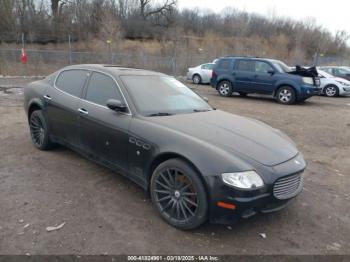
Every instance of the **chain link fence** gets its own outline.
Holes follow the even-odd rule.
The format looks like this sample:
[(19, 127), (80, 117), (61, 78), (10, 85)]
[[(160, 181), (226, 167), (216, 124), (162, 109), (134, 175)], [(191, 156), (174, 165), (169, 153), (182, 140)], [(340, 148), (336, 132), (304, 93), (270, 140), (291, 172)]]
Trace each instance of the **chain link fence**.
[(29, 75), (45, 75), (53, 72), (65, 66), (72, 64), (85, 64), (89, 63), (94, 64), (111, 64), (145, 69), (158, 71), (177, 76), (184, 75), (189, 67), (198, 65), (204, 63), (210, 62), (213, 60), (206, 57), (196, 56), (183, 57), (167, 56), (157, 56), (141, 53), (143, 52), (127, 53), (103, 52), (72, 52), (64, 50), (26, 50), (28, 60), (26, 65), (21, 64), (21, 49), (0, 49), (0, 75), (16, 75), (20, 76)]
[[(21, 49), (0, 49), (0, 75), (25, 76), (47, 75), (65, 66), (72, 64), (84, 64), (89, 63), (121, 65), (122, 66), (139, 68), (163, 72), (175, 76), (184, 76), (189, 68), (201, 64), (213, 61), (214, 57), (204, 55), (174, 56), (157, 56), (148, 54), (141, 52), (128, 53), (104, 52), (72, 52), (68, 50), (26, 50), (28, 60), (26, 65), (21, 64)], [(323, 56), (319, 56), (317, 60), (317, 65), (322, 66), (329, 65), (346, 66), (350, 66), (350, 58)], [(314, 62), (309, 62), (309, 67)]]

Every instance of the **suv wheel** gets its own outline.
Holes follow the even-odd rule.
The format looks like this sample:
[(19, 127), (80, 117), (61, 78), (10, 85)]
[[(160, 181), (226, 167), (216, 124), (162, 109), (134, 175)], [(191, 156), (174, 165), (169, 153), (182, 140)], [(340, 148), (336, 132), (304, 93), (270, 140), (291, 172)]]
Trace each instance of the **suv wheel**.
[(276, 94), (276, 98), (279, 103), (284, 104), (291, 104), (295, 103), (296, 97), (295, 92), (293, 88), (288, 86), (281, 86), (283, 87), (279, 88)]
[(325, 87), (324, 90), (324, 94), (329, 97), (334, 97), (339, 96), (339, 90), (337, 86), (333, 85), (329, 85)]
[(221, 96), (225, 96), (227, 97), (231, 96), (233, 92), (233, 88), (231, 82), (227, 81), (224, 81), (220, 82), (218, 87), (218, 91)]
[(170, 159), (160, 164), (153, 173), (151, 180), (150, 190), (152, 201), (155, 206), (158, 210), (161, 216), (166, 222), (175, 227), (184, 230), (194, 229), (204, 223), (207, 219), (208, 204), (206, 192), (202, 182), (198, 175), (190, 165), (180, 159)]
[(195, 74), (192, 78), (193, 84), (200, 84), (201, 82), (201, 76), (197, 74)]

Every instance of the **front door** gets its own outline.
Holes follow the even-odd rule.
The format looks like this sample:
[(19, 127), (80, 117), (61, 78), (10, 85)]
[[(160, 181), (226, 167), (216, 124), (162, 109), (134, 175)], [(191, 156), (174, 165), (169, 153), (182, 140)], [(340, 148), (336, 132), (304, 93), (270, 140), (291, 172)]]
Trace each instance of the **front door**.
[(252, 81), (252, 85), (255, 90), (257, 93), (266, 94), (271, 94), (273, 93), (275, 84), (277, 80), (276, 73), (272, 66), (266, 62), (262, 61), (255, 61), (254, 66), (255, 72), (254, 77)]
[(106, 105), (107, 100), (112, 99), (116, 99), (125, 102), (119, 89), (116, 83), (112, 77), (103, 73), (93, 72), (85, 89), (83, 100), (79, 104), (80, 119), (79, 120), (81, 128), (81, 138), (84, 149), (87, 153), (101, 161), (123, 172), (127, 171), (128, 167), (127, 154), (127, 149), (129, 137), (128, 132), (132, 114), (119, 112), (109, 109)]

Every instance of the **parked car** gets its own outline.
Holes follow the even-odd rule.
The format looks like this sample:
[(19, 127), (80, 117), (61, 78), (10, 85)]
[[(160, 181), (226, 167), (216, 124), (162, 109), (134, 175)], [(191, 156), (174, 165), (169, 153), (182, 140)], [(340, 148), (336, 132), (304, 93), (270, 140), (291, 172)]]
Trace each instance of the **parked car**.
[(324, 67), (320, 67), (320, 69), (336, 77), (342, 78), (350, 81), (350, 69), (345, 68), (345, 67), (327, 66), (322, 66)]
[(242, 217), (249, 217), (258, 212), (271, 212), (283, 208), (288, 201), (299, 194), (303, 186), (303, 172), (306, 166), (303, 156), (289, 137), (280, 131), (254, 119), (247, 118), (214, 109), (199, 96), (174, 78), (157, 72), (101, 65), (76, 65), (63, 68), (42, 80), (29, 84), (24, 91), (24, 105), (28, 118), (32, 142), (38, 149), (47, 150), (55, 143), (67, 146), (86, 157), (104, 165), (134, 181), (150, 193), (153, 204), (163, 219), (175, 227), (182, 229), (189, 229), (197, 227), (208, 220), (218, 223), (231, 223)]
[(216, 89), (221, 96), (231, 96), (233, 92), (238, 92), (241, 96), (245, 96), (250, 93), (266, 94), (271, 95), (280, 103), (285, 104), (292, 104), (299, 101), (303, 101), (314, 95), (320, 94), (321, 90), (319, 87), (320, 84), (316, 68), (305, 69), (298, 67), (294, 71), (282, 62), (277, 60), (248, 57), (225, 57), (218, 60), (214, 67), (211, 82), (212, 87)]
[(194, 67), (188, 69), (187, 78), (189, 80), (193, 80), (191, 81), (195, 84), (206, 84), (210, 83), (210, 79), (212, 75), (212, 69), (214, 65), (214, 63), (206, 63), (208, 64), (204, 64)]
[(318, 69), (317, 71), (318, 71), (321, 83), (322, 93), (323, 94), (327, 96), (332, 97), (346, 95), (350, 95), (350, 81), (347, 80), (342, 78), (336, 77), (327, 73), (327, 72)]

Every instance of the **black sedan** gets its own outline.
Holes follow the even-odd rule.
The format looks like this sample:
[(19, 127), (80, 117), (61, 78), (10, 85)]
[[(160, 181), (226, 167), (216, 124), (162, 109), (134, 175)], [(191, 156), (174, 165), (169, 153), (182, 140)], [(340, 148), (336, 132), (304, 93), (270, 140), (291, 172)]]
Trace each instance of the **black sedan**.
[(193, 229), (208, 220), (218, 223), (232, 223), (241, 218), (249, 217), (259, 212), (271, 212), (283, 208), (287, 202), (301, 192), (303, 185), (303, 174), (306, 164), (301, 153), (297, 150), (294, 143), (283, 133), (259, 121), (227, 113), (213, 108), (202, 98), (174, 78), (160, 73), (136, 69), (105, 65), (77, 65), (64, 68), (40, 81), (31, 83), (25, 89), (25, 110), (27, 114), (32, 142), (38, 149), (47, 150), (57, 143), (66, 146), (95, 161), (104, 165), (134, 181), (150, 193), (152, 201), (163, 219), (170, 224), (181, 229)]

